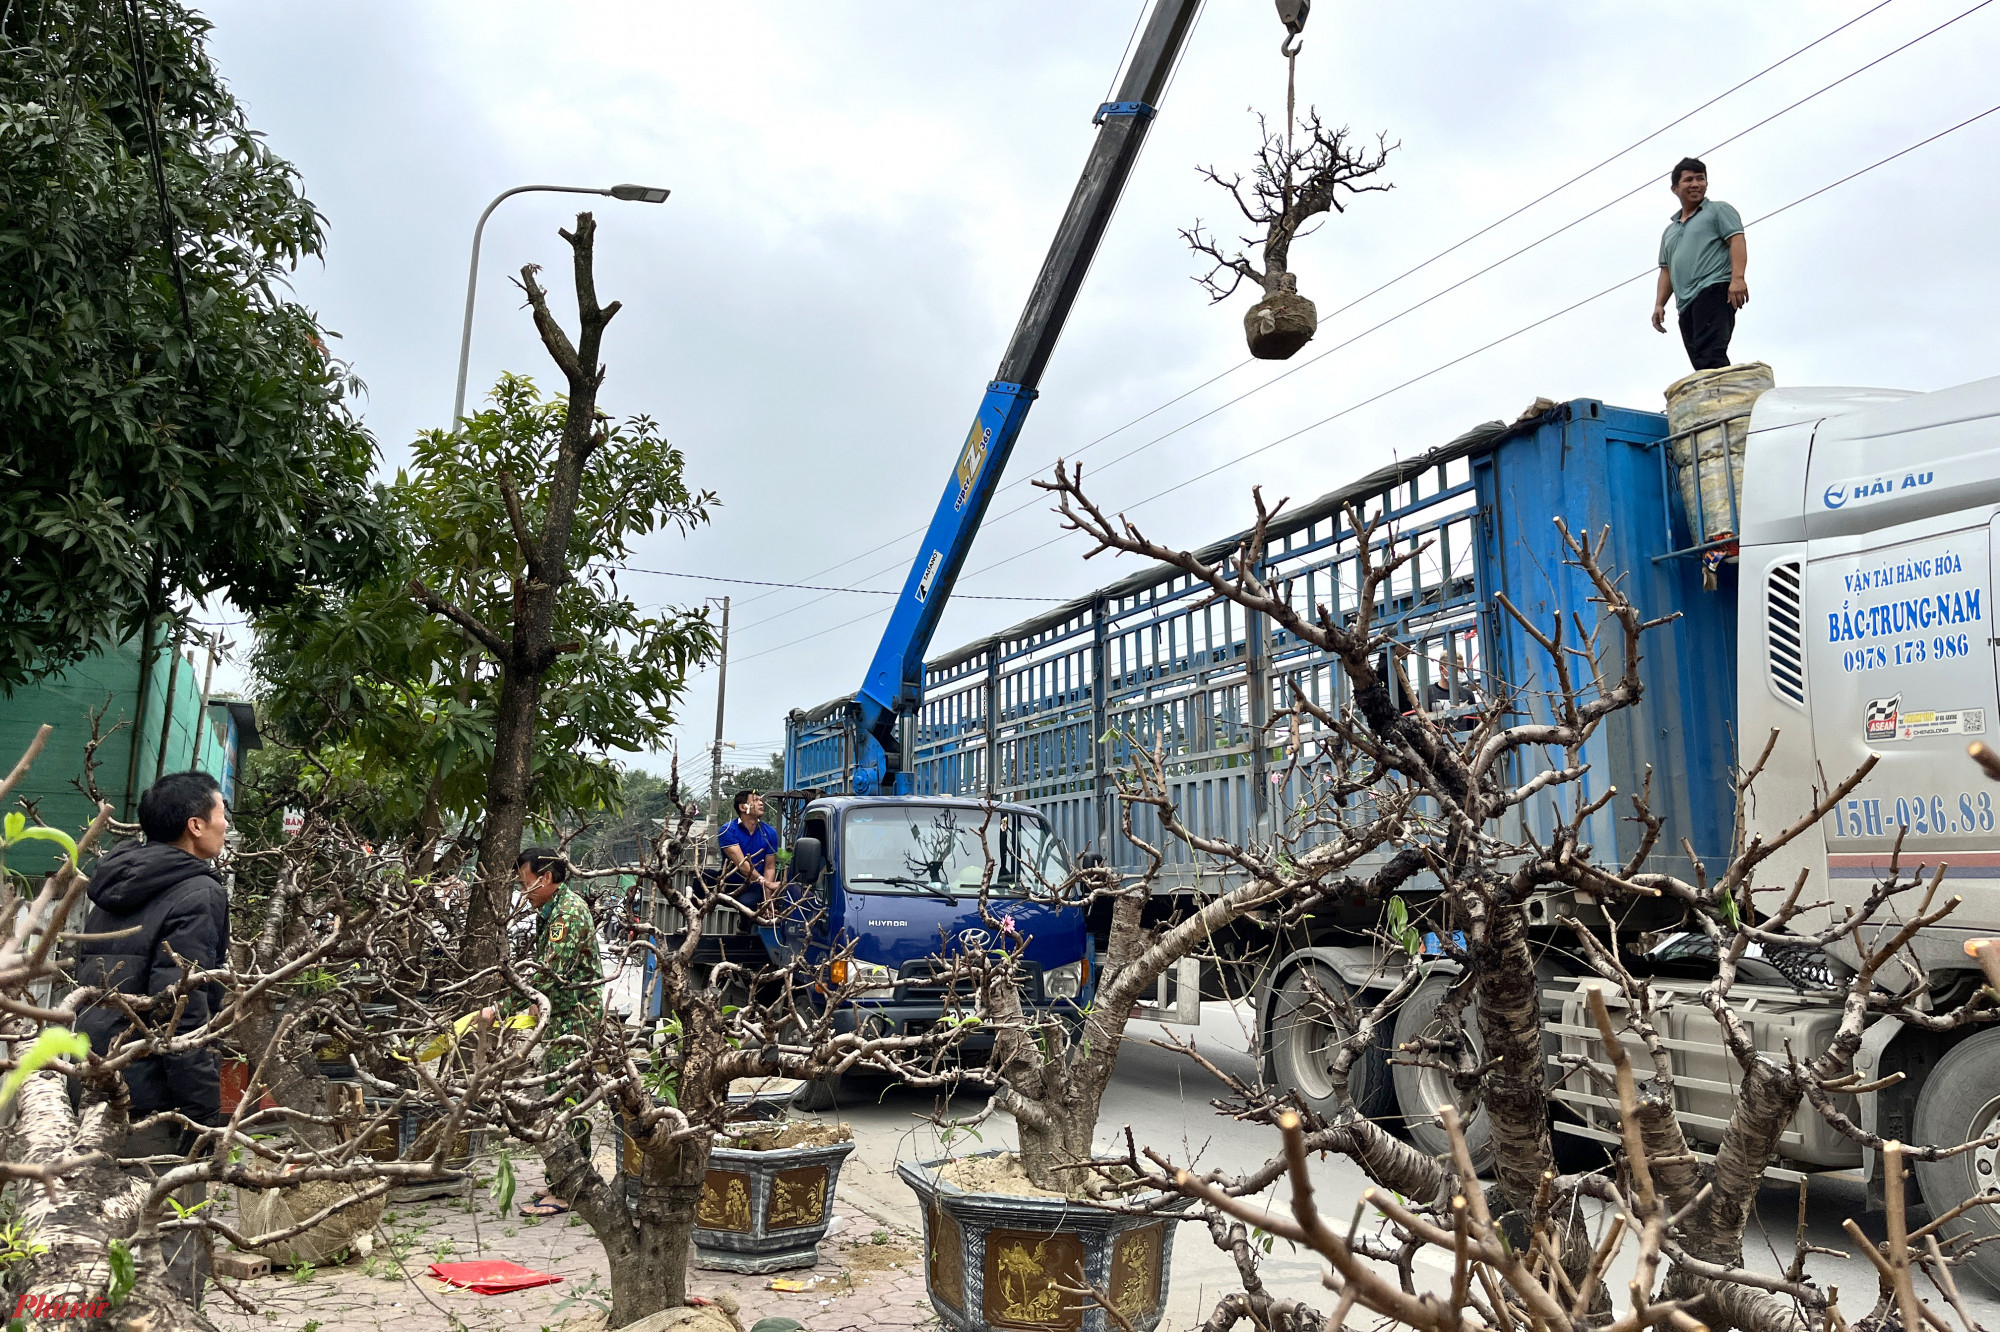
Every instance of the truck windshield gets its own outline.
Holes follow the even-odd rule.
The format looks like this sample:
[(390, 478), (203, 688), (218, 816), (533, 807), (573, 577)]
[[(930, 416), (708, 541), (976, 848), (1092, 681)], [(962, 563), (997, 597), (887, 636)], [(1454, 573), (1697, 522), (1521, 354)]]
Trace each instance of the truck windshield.
[(1024, 863), (1030, 888), (1056, 887), (1067, 878), (1069, 862), (1061, 843), (1038, 817), (999, 813), (989, 818), (984, 811), (954, 807), (870, 806), (851, 811), (844, 820), (842, 876), (847, 884), (870, 891), (976, 894), (990, 856), (994, 866), (993, 893), (1018, 894)]

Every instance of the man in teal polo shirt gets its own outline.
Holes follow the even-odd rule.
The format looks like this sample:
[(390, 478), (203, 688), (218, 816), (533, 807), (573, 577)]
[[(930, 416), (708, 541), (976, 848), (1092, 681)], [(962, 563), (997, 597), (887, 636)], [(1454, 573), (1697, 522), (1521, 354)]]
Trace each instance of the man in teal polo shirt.
[(1682, 201), (1662, 236), (1659, 257), (1660, 266), (1652, 327), (1665, 333), (1665, 306), (1670, 293), (1676, 298), (1682, 339), (1693, 368), (1699, 371), (1730, 365), (1728, 350), (1737, 311), (1747, 304), (1747, 252), (1741, 218), (1731, 204), (1707, 198), (1706, 165), (1690, 156), (1676, 164), (1670, 178), (1671, 191)]

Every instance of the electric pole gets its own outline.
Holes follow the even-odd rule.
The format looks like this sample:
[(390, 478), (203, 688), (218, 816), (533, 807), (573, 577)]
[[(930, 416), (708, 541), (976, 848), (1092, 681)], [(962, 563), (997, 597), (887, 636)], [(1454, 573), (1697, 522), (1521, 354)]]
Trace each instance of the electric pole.
[(718, 666), (718, 688), (714, 742), (712, 757), (708, 817), (711, 828), (720, 828), (719, 803), (722, 759), (724, 744), (724, 729), (730, 600), (726, 595), (722, 600), (722, 612), (720, 634), (720, 654)]

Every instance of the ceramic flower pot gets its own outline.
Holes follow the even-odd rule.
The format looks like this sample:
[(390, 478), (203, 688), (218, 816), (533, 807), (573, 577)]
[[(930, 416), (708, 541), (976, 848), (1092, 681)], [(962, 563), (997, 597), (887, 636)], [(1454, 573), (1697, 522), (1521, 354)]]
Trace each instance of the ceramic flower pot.
[[(935, 1311), (951, 1332), (1118, 1332), (1103, 1307), (1059, 1289), (1086, 1284), (1106, 1293), (1121, 1318), (1136, 1332), (1150, 1332), (1160, 1324), (1168, 1289), (1175, 1215), (1117, 1213), (1060, 1197), (970, 1192), (938, 1177), (950, 1158), (898, 1165), (899, 1174), (919, 1197), (924, 1218), (927, 1285)], [(1186, 1200), (1174, 1200), (1171, 1212), (1187, 1205)]]
[(839, 1168), (856, 1144), (850, 1141), (753, 1151), (718, 1145), (712, 1150), (699, 1204), (694, 1238), (696, 1266), (741, 1273), (759, 1274), (812, 1266), (818, 1261), (818, 1245), (829, 1229)]

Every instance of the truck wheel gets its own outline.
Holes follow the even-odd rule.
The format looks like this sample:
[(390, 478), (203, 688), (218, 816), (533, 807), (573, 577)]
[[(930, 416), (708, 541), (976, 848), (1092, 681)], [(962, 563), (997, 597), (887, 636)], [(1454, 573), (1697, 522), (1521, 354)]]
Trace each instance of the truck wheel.
[[(1990, 1030), (1973, 1036), (1948, 1050), (1929, 1073), (1917, 1098), (1912, 1128), (1916, 1143), (1933, 1146), (1950, 1146), (2000, 1132), (2000, 1031)], [(1924, 1202), (1939, 1216), (1965, 1200), (2000, 1188), (2000, 1149), (1986, 1147), (1942, 1160), (1913, 1163)], [(1983, 1205), (1949, 1224), (1951, 1234), (1970, 1233), (1981, 1240), (2000, 1235), (2000, 1209)], [(1965, 1262), (1988, 1286), (2000, 1291), (2000, 1245), (1980, 1242)]]
[(823, 1111), (835, 1109), (842, 1098), (842, 1074), (835, 1072), (821, 1080), (805, 1082), (791, 1104), (796, 1108), (809, 1111)]
[[(1412, 1145), (1432, 1156), (1450, 1156), (1452, 1149), (1449, 1136), (1436, 1116), (1437, 1108), (1447, 1103), (1456, 1104), (1475, 1170), (1484, 1172), (1492, 1165), (1491, 1123), (1476, 1100), (1461, 1093), (1440, 1069), (1392, 1061), (1390, 1067), (1396, 1103)], [(1445, 1016), (1436, 1010), (1458, 977), (1439, 973), (1422, 981), (1398, 1011), (1392, 1039), (1397, 1046), (1428, 1036), (1435, 1038), (1446, 1030)], [(1467, 1021), (1465, 1033), (1475, 1060), (1483, 1060), (1482, 1044), (1476, 1025)]]
[[(1272, 1074), (1277, 1085), (1295, 1090), (1314, 1111), (1327, 1114), (1335, 1109), (1333, 1080), (1329, 1067), (1334, 1053), (1329, 1047), (1353, 1030), (1335, 1006), (1348, 1000), (1351, 990), (1330, 967), (1310, 961), (1291, 971), (1278, 988), (1272, 1007), (1268, 1035), (1272, 1056)], [(1348, 1097), (1363, 1116), (1375, 1117), (1389, 1106), (1390, 1091), (1384, 1052), (1377, 1043), (1361, 1053), (1348, 1070)]]

